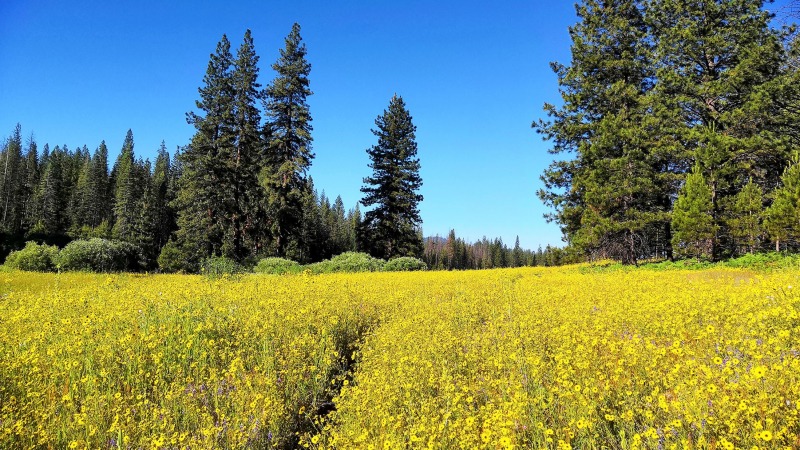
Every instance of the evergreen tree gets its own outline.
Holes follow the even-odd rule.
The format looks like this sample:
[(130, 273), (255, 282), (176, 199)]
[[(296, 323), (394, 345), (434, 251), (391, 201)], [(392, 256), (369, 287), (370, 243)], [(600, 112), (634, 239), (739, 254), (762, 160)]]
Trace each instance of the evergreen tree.
[(145, 201), (150, 205), (153, 222), (153, 247), (160, 250), (168, 241), (173, 230), (173, 215), (169, 205), (170, 197), (169, 188), (171, 172), (172, 173), (169, 153), (167, 152), (165, 143), (162, 141), (161, 145), (158, 151), (153, 173), (149, 196), (152, 196)]
[(24, 178), (22, 182), (23, 212), (23, 230), (28, 230), (34, 226), (37, 221), (37, 210), (35, 200), (35, 195), (39, 182), (40, 170), (37, 146), (34, 136), (31, 134), (27, 142), (27, 149), (25, 154), (24, 169)]
[(81, 234), (82, 231), (88, 230), (94, 202), (93, 194), (90, 183), (92, 172), (92, 163), (91, 158), (87, 155), (84, 160), (84, 163), (81, 170), (71, 199), (70, 208), (71, 234)]
[(104, 222), (108, 223), (112, 217), (112, 189), (109, 183), (108, 160), (108, 150), (104, 140), (102, 141), (96, 150), (91, 160), (91, 171), (89, 179), (89, 189), (91, 193), (90, 210), (88, 218), (88, 225), (94, 228), (99, 226)]
[(667, 228), (669, 204), (669, 175), (661, 170), (667, 165), (663, 153), (658, 152), (653, 130), (653, 113), (646, 96), (653, 84), (652, 52), (640, 0), (586, 0), (577, 7), (579, 22), (569, 30), (573, 42), (571, 66), (553, 63), (561, 88), (563, 106), (545, 105), (551, 121), (534, 124), (535, 129), (553, 142), (552, 154), (571, 153), (575, 158), (554, 162), (542, 175), (546, 188), (539, 191), (540, 198), (557, 211), (547, 218), (560, 223), (569, 243), (588, 252), (595, 252), (631, 263), (650, 250), (644, 246), (652, 229)]
[(712, 238), (712, 258), (717, 258), (725, 252), (725, 242), (719, 238), (724, 235), (726, 213), (723, 206), (733, 203), (725, 199), (736, 195), (738, 187), (746, 184), (749, 179), (765, 189), (775, 186), (788, 160), (789, 150), (773, 133), (778, 109), (770, 87), (779, 79), (781, 63), (784, 56), (779, 33), (770, 27), (771, 14), (763, 9), (764, 0), (756, 0), (688, 2), (681, 0), (652, 0), (647, 3), (648, 19), (653, 31), (657, 81), (652, 100), (663, 108), (677, 125), (672, 131), (672, 140), (680, 144), (684, 159), (689, 164), (699, 163), (711, 192), (713, 226), (723, 233)]
[(330, 210), (329, 222), (330, 244), (330, 252), (332, 256), (353, 250), (352, 245), (352, 240), (345, 209), (341, 196), (337, 196)]
[(371, 162), (369, 166), (373, 172), (372, 176), (363, 179), (366, 185), (360, 189), (365, 195), (361, 202), (365, 206), (375, 206), (365, 214), (363, 227), (369, 251), (373, 256), (388, 259), (395, 256), (417, 256), (422, 254), (422, 241), (417, 231), (421, 221), (417, 204), (424, 198), (417, 192), (422, 185), (422, 180), (419, 174), (420, 166), (415, 138), (416, 128), (402, 98), (396, 95), (391, 100), (388, 109), (374, 121), (378, 129), (372, 130), (373, 134), (378, 137), (378, 143), (367, 150)]
[(0, 200), (0, 230), (10, 233), (15, 234), (21, 230), (23, 214), (23, 200), (22, 195), (23, 177), (22, 168), (23, 168), (21, 126), (17, 124), (11, 136), (7, 141), (4, 149), (0, 154)]
[(262, 196), (258, 180), (259, 169), (257, 163), (262, 152), (261, 127), (261, 118), (257, 103), (261, 97), (260, 86), (257, 80), (259, 70), (257, 66), (259, 58), (256, 54), (250, 30), (245, 33), (243, 42), (238, 51), (232, 75), (234, 98), (233, 108), (235, 137), (234, 146), (234, 153), (229, 161), (230, 184), (233, 197), (230, 203), (232, 209), (226, 213), (230, 219), (230, 228), (231, 252), (234, 257), (241, 259), (257, 251), (263, 243), (260, 235), (262, 219), (259, 202)]
[(524, 257), (524, 253), (520, 245), (519, 238), (517, 235), (512, 253), (512, 260), (511, 267), (519, 267), (525, 265)]
[(187, 114), (187, 121), (197, 129), (191, 141), (180, 157), (180, 176), (177, 195), (174, 204), (177, 211), (177, 229), (175, 248), (169, 248), (171, 252), (178, 251), (185, 263), (184, 270), (196, 270), (201, 259), (211, 255), (221, 255), (232, 256), (233, 246), (225, 246), (226, 214), (233, 210), (231, 196), (229, 162), (235, 153), (236, 137), (234, 130), (234, 95), (232, 71), (233, 59), (228, 38), (224, 34), (210, 60), (203, 81), (204, 85), (198, 89), (201, 98), (195, 104), (205, 115), (201, 116), (192, 112)]
[(774, 200), (772, 204), (765, 212), (765, 227), (775, 243), (775, 250), (780, 251), (781, 243), (796, 242), (800, 237), (800, 162), (796, 158), (785, 171), (781, 179), (781, 185), (773, 194)]
[(285, 41), (285, 48), (281, 49), (279, 59), (271, 66), (278, 74), (265, 91), (265, 107), (267, 122), (264, 133), (267, 142), (264, 157), (265, 168), (261, 178), (267, 196), (266, 205), (274, 251), (278, 256), (285, 256), (290, 241), (297, 240), (303, 213), (303, 200), (309, 190), (306, 180), (306, 174), (314, 157), (312, 150), (311, 118), (306, 98), (313, 93), (309, 87), (309, 75), (311, 66), (306, 59), (306, 48), (300, 35), (300, 26), (295, 23)]
[(37, 221), (31, 232), (52, 235), (62, 234), (65, 230), (67, 219), (65, 213), (67, 208), (68, 198), (65, 192), (62, 168), (65, 157), (58, 145), (51, 152), (47, 152), (46, 164), (39, 184), (35, 198), (37, 205)]
[(672, 228), (674, 232), (672, 239), (673, 250), (680, 256), (708, 259), (713, 257), (712, 249), (717, 230), (712, 213), (713, 208), (712, 201), (712, 193), (699, 167), (696, 167), (688, 177), (675, 203), (672, 215)]
[(134, 144), (132, 131), (128, 130), (121, 152), (115, 164), (116, 174), (115, 187), (113, 238), (133, 243), (137, 240), (134, 225), (139, 214), (138, 205), (143, 189), (134, 154)]
[(348, 245), (346, 251), (361, 251), (359, 244), (359, 231), (362, 227), (362, 216), (358, 202), (353, 209), (348, 210), (347, 219), (347, 241)]
[(763, 210), (763, 192), (760, 186), (750, 180), (738, 194), (733, 197), (733, 203), (729, 210), (729, 216), (727, 220), (727, 225), (731, 235), (739, 252), (744, 252), (755, 253), (760, 246), (763, 236), (761, 218), (761, 214)]
[(149, 160), (144, 161), (140, 159), (135, 162), (133, 175), (140, 187), (140, 191), (136, 201), (136, 209), (135, 214), (132, 218), (129, 242), (137, 245), (143, 257), (142, 266), (149, 269), (154, 266), (160, 249), (159, 242), (158, 227), (159, 223), (158, 194), (152, 175), (152, 167)]

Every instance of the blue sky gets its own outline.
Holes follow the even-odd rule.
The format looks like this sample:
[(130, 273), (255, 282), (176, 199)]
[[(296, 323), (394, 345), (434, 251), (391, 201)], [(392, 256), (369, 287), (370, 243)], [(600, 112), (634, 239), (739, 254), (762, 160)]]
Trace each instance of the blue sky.
[(556, 79), (549, 67), (551, 61), (569, 62), (568, 26), (576, 21), (572, 1), (402, 1), (247, 1), (243, 2), (145, 1), (141, 2), (5, 0), (0, 1), (0, 136), (8, 136), (18, 121), (26, 135), (33, 131), (39, 144), (87, 146), (92, 150), (104, 139), (115, 158), (128, 128), (133, 129), (136, 154), (151, 158), (163, 139), (170, 151), (188, 142), (194, 130), (185, 120), (185, 113), (193, 109), (208, 61), (222, 34), (227, 34), (235, 51), (248, 27), (252, 32), (261, 67), (260, 82), (264, 86), (274, 77), (270, 67), (294, 22), (299, 22), (312, 66), (310, 107), (313, 119), (315, 160), (310, 171), (317, 187), (332, 198), (340, 194), (349, 209), (361, 198), (362, 177), (369, 175), (367, 149), (376, 142), (370, 130), (394, 93), (402, 95), (416, 123), (425, 199), (420, 206), (425, 235), (445, 235), (451, 227), (468, 240), (498, 236), (511, 246), (518, 234), (523, 248), (561, 244), (559, 228), (541, 218), (546, 209), (534, 194), (541, 185), (538, 176), (552, 159), (547, 145), (529, 126), (542, 115), (543, 102), (559, 102)]

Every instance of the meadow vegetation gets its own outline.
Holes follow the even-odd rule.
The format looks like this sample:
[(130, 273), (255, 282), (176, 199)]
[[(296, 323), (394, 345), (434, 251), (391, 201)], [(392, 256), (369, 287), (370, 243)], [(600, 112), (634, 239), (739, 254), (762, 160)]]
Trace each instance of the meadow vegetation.
[(586, 270), (586, 266), (559, 268), (523, 268), (474, 272), (360, 273), (219, 276), (63, 273), (49, 274), (6, 270), (0, 274), (0, 448), (465, 448), (797, 448), (800, 444), (800, 275), (794, 270), (757, 271), (723, 266), (694, 270)]

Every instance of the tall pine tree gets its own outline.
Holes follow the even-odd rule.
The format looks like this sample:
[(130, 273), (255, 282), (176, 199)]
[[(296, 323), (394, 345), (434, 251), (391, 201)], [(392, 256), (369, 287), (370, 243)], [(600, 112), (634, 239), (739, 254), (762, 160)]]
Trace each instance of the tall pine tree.
[(771, 14), (763, 8), (764, 0), (715, 0), (700, 2), (689, 2), (682, 0), (649, 0), (647, 19), (651, 27), (654, 46), (657, 83), (653, 94), (654, 102), (662, 107), (671, 118), (668, 122), (678, 124), (673, 130), (672, 139), (681, 145), (678, 151), (686, 166), (699, 164), (710, 189), (712, 206), (711, 214), (717, 234), (712, 238), (712, 258), (716, 259), (732, 251), (731, 242), (724, 240), (727, 215), (724, 206), (733, 204), (729, 200), (750, 179), (767, 190), (776, 185), (789, 157), (789, 150), (782, 140), (773, 133), (778, 110), (771, 87), (779, 77), (783, 51), (779, 32), (770, 27)]
[(114, 194), (114, 215), (113, 238), (134, 243), (137, 239), (134, 225), (139, 214), (138, 203), (142, 195), (143, 189), (139, 175), (134, 153), (134, 144), (132, 131), (128, 130), (121, 152), (115, 164), (115, 170), (116, 176)]
[(393, 95), (388, 108), (375, 121), (377, 128), (371, 131), (378, 137), (378, 143), (367, 150), (371, 162), (369, 166), (374, 173), (363, 180), (366, 185), (360, 189), (364, 195), (361, 203), (365, 206), (374, 208), (365, 213), (361, 234), (370, 253), (374, 256), (386, 259), (396, 256), (419, 256), (422, 252), (422, 241), (418, 231), (421, 222), (418, 205), (424, 198), (418, 192), (422, 185), (422, 180), (419, 174), (420, 163), (417, 157), (416, 128), (401, 96)]
[(579, 22), (569, 30), (573, 40), (571, 65), (552, 64), (561, 86), (563, 106), (545, 105), (550, 121), (535, 122), (534, 127), (553, 143), (552, 154), (569, 154), (574, 158), (554, 162), (541, 177), (546, 187), (538, 192), (541, 199), (557, 211), (547, 218), (560, 222), (566, 239), (574, 247), (631, 263), (650, 252), (648, 244), (653, 229), (666, 229), (668, 222), (669, 199), (667, 195), (670, 179), (662, 170), (666, 164), (663, 155), (657, 151), (650, 117), (652, 112), (646, 96), (653, 84), (652, 51), (641, 3), (635, 0), (586, 0), (577, 7)]
[(262, 153), (261, 118), (257, 104), (261, 97), (260, 86), (257, 79), (259, 70), (257, 66), (259, 58), (256, 54), (250, 30), (248, 28), (237, 54), (232, 75), (234, 102), (233, 106), (235, 139), (234, 144), (234, 152), (228, 162), (233, 199), (230, 203), (231, 209), (228, 213), (230, 224), (229, 236), (232, 256), (240, 259), (258, 251), (263, 244), (260, 222), (262, 218), (260, 206), (261, 190), (258, 180), (259, 170), (258, 164)]
[[(226, 251), (233, 252), (231, 247), (224, 248), (226, 224), (226, 213), (232, 210), (229, 163), (231, 156), (235, 153), (234, 110), (234, 93), (232, 71), (233, 59), (228, 38), (224, 34), (210, 58), (196, 105), (205, 114), (187, 113), (187, 121), (195, 127), (196, 131), (190, 143), (181, 155), (181, 174), (178, 184), (178, 192), (174, 204), (177, 211), (177, 229), (175, 246), (180, 254), (180, 259), (185, 263), (184, 270), (196, 270), (201, 259), (211, 255), (221, 255)], [(170, 247), (168, 251), (175, 253), (175, 248)]]
[[(303, 215), (303, 203), (310, 190), (305, 177), (315, 155), (312, 151), (312, 120), (306, 98), (313, 93), (309, 87), (309, 77), (311, 66), (306, 59), (306, 47), (300, 35), (300, 26), (295, 23), (285, 41), (285, 47), (280, 50), (280, 57), (272, 66), (278, 75), (266, 89), (264, 104), (267, 120), (264, 132), (266, 141), (264, 161), (265, 165), (261, 180), (266, 192), (266, 205), (274, 253), (284, 257), (291, 242), (300, 239), (300, 226)], [(306, 244), (296, 242), (293, 246), (300, 247)]]

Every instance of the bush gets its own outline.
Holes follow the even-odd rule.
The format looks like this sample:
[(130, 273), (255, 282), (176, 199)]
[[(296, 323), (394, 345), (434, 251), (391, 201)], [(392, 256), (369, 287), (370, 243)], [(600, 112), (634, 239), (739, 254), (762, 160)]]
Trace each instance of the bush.
[(213, 277), (219, 277), (225, 275), (239, 274), (240, 273), (245, 272), (245, 268), (232, 259), (222, 256), (215, 256), (204, 259), (201, 263), (200, 266), (201, 273)]
[(327, 260), (307, 266), (308, 269), (315, 273), (355, 272), (365, 272), (382, 271), (385, 261), (373, 257), (365, 253), (347, 252), (336, 256), (329, 260)]
[(260, 260), (254, 268), (254, 272), (266, 274), (275, 274), (298, 273), (302, 271), (302, 268), (299, 263), (288, 259), (276, 257), (269, 257)]
[(185, 251), (185, 249), (178, 245), (174, 240), (170, 240), (163, 247), (157, 259), (158, 266), (162, 272), (171, 273), (179, 272), (190, 273), (195, 273), (200, 270), (199, 263), (196, 258), (193, 257), (194, 253)]
[(56, 261), (58, 266), (62, 270), (104, 272), (137, 271), (141, 269), (141, 253), (138, 247), (126, 242), (114, 241), (98, 238), (93, 238), (88, 240), (77, 240), (69, 243), (60, 252)]
[(29, 240), (23, 249), (16, 251), (12, 251), (5, 260), (5, 265), (10, 268), (28, 271), (33, 271), (46, 272), (55, 270), (55, 261), (58, 256), (58, 248), (55, 246), (41, 245)]
[(774, 269), (796, 267), (800, 264), (800, 257), (797, 255), (790, 255), (774, 252), (757, 254), (747, 254), (737, 258), (729, 260), (724, 263), (725, 266), (736, 268), (757, 269)]
[(388, 272), (399, 271), (420, 271), (427, 270), (428, 268), (427, 264), (420, 259), (412, 257), (399, 257), (390, 260), (383, 266), (383, 270)]

